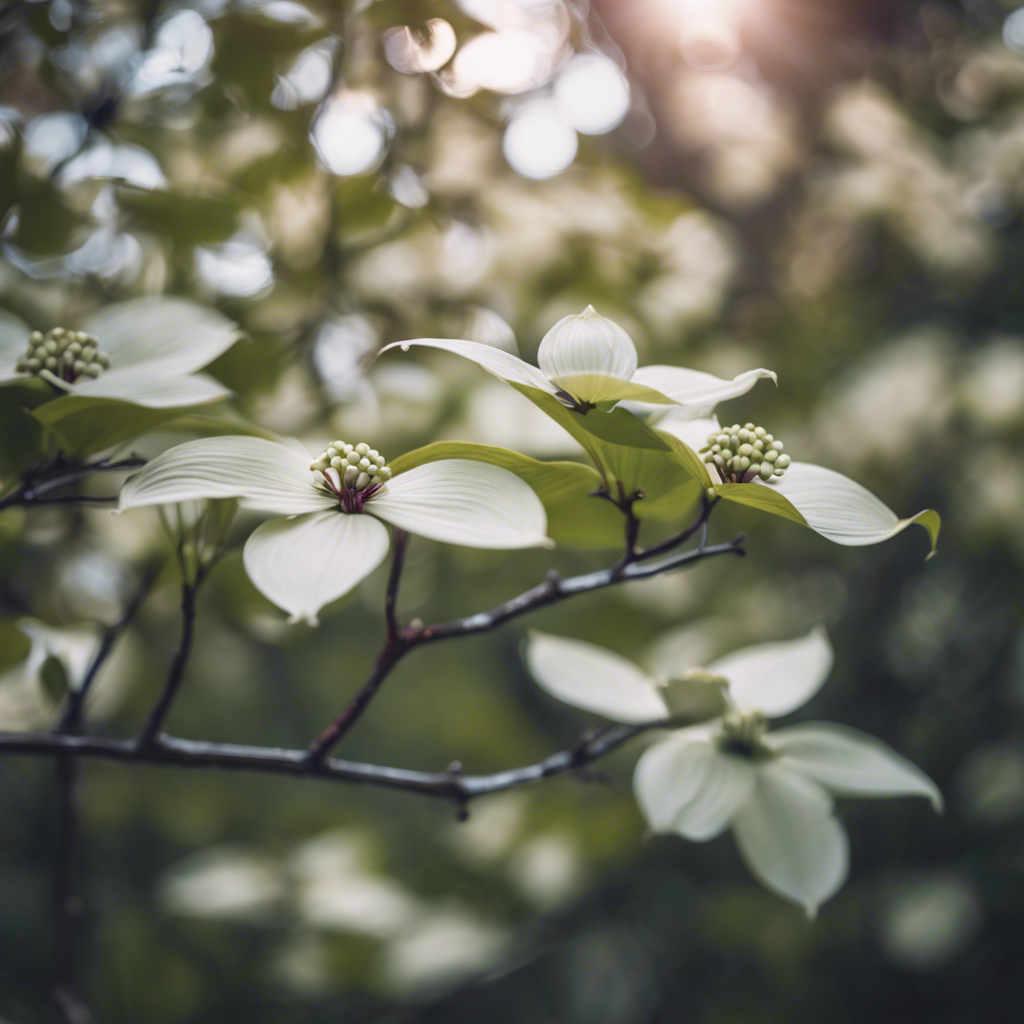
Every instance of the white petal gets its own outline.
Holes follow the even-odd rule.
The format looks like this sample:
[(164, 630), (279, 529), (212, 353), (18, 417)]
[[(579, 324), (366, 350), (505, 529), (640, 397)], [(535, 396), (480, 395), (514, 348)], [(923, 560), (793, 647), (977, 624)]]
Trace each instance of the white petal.
[(725, 677), (729, 683), (728, 697), (741, 713), (761, 712), (770, 717), (784, 716), (807, 702), (821, 687), (829, 675), (833, 662), (833, 651), (824, 627), (817, 627), (798, 640), (755, 645), (741, 649), (708, 665), (707, 671)]
[(12, 378), (16, 375), (15, 367), (19, 358), (25, 353), (31, 329), (27, 324), (4, 310), (0, 310), (0, 380)]
[(738, 846), (750, 870), (768, 887), (784, 897), (804, 906), (810, 916), (814, 916), (819, 905), (839, 889), (848, 872), (848, 845), (845, 833), (833, 814), (832, 801), (817, 784), (775, 763), (760, 767), (753, 793), (734, 818), (734, 832)]
[(814, 779), (836, 794), (866, 797), (923, 796), (931, 801), (936, 810), (941, 810), (943, 801), (937, 786), (924, 772), (873, 737), (852, 729), (827, 723), (813, 723), (781, 730), (766, 735), (766, 742), (780, 754), (780, 763)]
[(812, 464), (793, 462), (781, 479), (767, 485), (757, 479), (755, 485), (772, 487), (785, 497), (803, 516), (810, 528), (838, 544), (852, 546), (875, 544), (888, 539), (918, 520), (928, 530), (934, 548), (938, 532), (938, 517), (934, 512), (926, 511), (907, 519), (899, 519), (895, 513), (863, 486), (835, 471)]
[(561, 701), (620, 722), (637, 723), (667, 718), (668, 710), (649, 677), (630, 661), (599, 646), (531, 630), (525, 652), (525, 660), (531, 673), (542, 688)]
[[(550, 329), (541, 342), (538, 352), (538, 362), (542, 373), (549, 379), (568, 390), (563, 380), (579, 376), (594, 375), (616, 378), (621, 381), (630, 381), (637, 367), (637, 353), (632, 339), (620, 326), (598, 314), (591, 305), (581, 314), (564, 317)], [(598, 400), (568, 391), (584, 401)]]
[(291, 621), (305, 621), (316, 626), (318, 612), (323, 606), (347, 593), (379, 565), (387, 553), (390, 543), (389, 532), (380, 522), (364, 514), (346, 514), (334, 509), (288, 518), (277, 518), (264, 523), (251, 534), (243, 549), (243, 563), (252, 582), (268, 599), (289, 613)]
[(227, 398), (232, 393), (208, 375), (200, 374), (185, 376), (162, 376), (147, 365), (110, 370), (96, 379), (82, 381), (76, 384), (74, 393), (86, 397), (115, 399), (151, 408), (175, 408), (209, 403)]
[(493, 375), (503, 380), (540, 389), (553, 395), (558, 389), (536, 368), (510, 353), (483, 343), (453, 339), (422, 338), (390, 344), (381, 350), (381, 354), (399, 346), (404, 352), (412, 345), (436, 348), (452, 352), (471, 360)]
[(157, 363), (163, 375), (174, 376), (188, 374), (208, 364), (229, 348), (239, 337), (238, 326), (217, 311), (174, 297), (151, 297), (117, 303), (106, 307), (88, 319), (81, 327), (98, 338), (100, 349), (109, 355), (114, 369), (145, 363)]
[(701, 371), (666, 365), (652, 365), (639, 368), (633, 376), (633, 382), (653, 388), (674, 399), (690, 417), (709, 417), (718, 403), (746, 394), (760, 379), (769, 378), (777, 384), (777, 375), (768, 369), (757, 369), (745, 372), (729, 381)]
[(283, 445), (259, 438), (229, 436), (203, 439), (181, 444), (164, 452), (127, 481), (120, 493), (119, 511), (141, 506), (172, 503), (203, 498), (239, 498), (243, 507), (283, 514), (303, 513), (334, 506), (336, 501), (315, 489), (306, 457)]
[(470, 547), (508, 549), (551, 545), (546, 536), (546, 513), (537, 495), (522, 479), (507, 470), (484, 463), (461, 459), (448, 459), (424, 464), (397, 475), (365, 505), (366, 510), (401, 529), (439, 541)]
[(687, 731), (681, 731), (648, 748), (638, 761), (634, 777), (634, 788), (640, 807), (652, 829), (659, 832), (672, 831), (694, 841), (704, 841), (721, 833), (741, 805), (748, 799), (755, 784), (756, 770), (752, 762), (746, 759), (722, 753), (715, 743), (697, 740)]

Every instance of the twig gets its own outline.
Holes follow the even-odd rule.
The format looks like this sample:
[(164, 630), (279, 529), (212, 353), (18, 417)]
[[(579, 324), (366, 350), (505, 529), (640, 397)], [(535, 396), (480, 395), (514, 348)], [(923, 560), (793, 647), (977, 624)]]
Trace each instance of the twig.
[(452, 771), (426, 772), (331, 758), (311, 763), (307, 751), (187, 740), (158, 734), (149, 745), (141, 746), (134, 740), (59, 734), (0, 733), (0, 755), (50, 756), (59, 758), (86, 757), (141, 764), (262, 772), (276, 775), (310, 777), (339, 782), (367, 784), (449, 800), (460, 805), (478, 797), (575, 771), (615, 750), (646, 730), (664, 727), (664, 721), (640, 725), (614, 726), (596, 736), (588, 737), (537, 762), (489, 774), (467, 775)]
[(393, 540), (393, 554), (385, 598), (385, 614), (387, 634), (390, 639), (398, 636), (399, 628), (396, 618), (396, 610), (398, 590), (406, 552), (409, 540), (409, 534), (402, 530), (395, 528)]
[(110, 656), (117, 641), (130, 624), (148, 595), (158, 571), (158, 566), (154, 565), (145, 571), (138, 587), (127, 603), (119, 620), (105, 631), (98, 648), (78, 688), (72, 691), (56, 728), (57, 732), (75, 732), (79, 727), (85, 703), (99, 672)]
[(493, 629), (515, 617), (576, 595), (601, 589), (626, 581), (648, 578), (724, 554), (744, 555), (744, 538), (740, 536), (728, 543), (699, 548), (653, 563), (635, 561), (563, 580), (555, 573), (550, 573), (543, 583), (492, 609), (463, 618), (428, 626), (406, 626), (386, 641), (369, 677), (346, 708), (311, 745), (308, 756), (311, 763), (320, 762), (362, 715), (382, 683), (396, 663), (410, 650), (424, 644), (457, 636), (467, 636)]
[(166, 717), (170, 710), (184, 676), (185, 669), (191, 650), (194, 631), (196, 593), (204, 575), (201, 568), (196, 574), (194, 581), (189, 581), (187, 577), (183, 583), (181, 602), (182, 624), (179, 643), (171, 662), (162, 692), (137, 738), (136, 743), (138, 747), (145, 748), (153, 744), (159, 735)]
[(0, 510), (10, 507), (18, 507), (48, 504), (69, 504), (112, 503), (117, 497), (77, 495), (50, 496), (53, 492), (97, 473), (108, 472), (137, 468), (145, 464), (145, 459), (129, 458), (115, 462), (100, 461), (69, 467), (62, 463), (52, 466), (45, 472), (34, 474), (26, 474), (20, 487), (0, 499)]

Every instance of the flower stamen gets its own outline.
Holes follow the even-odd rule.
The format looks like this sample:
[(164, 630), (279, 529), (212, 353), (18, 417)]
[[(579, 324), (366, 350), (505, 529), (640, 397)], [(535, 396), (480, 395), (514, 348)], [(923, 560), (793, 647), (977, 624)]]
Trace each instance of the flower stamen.
[(763, 760), (773, 756), (773, 751), (761, 741), (767, 729), (767, 720), (765, 715), (759, 712), (744, 715), (732, 713), (723, 716), (721, 733), (718, 738), (718, 746), (723, 752), (750, 759)]
[(385, 485), (392, 475), (391, 469), (387, 467), (383, 456), (364, 442), (353, 446), (340, 440), (332, 442), (310, 465), (316, 486), (338, 498), (341, 510), (351, 513), (361, 512), (365, 503)]
[(25, 353), (16, 364), (17, 372), (30, 374), (54, 381), (70, 384), (83, 377), (91, 379), (98, 378), (110, 365), (110, 357), (99, 349), (98, 339), (86, 332), (56, 327), (45, 333), (33, 331), (30, 335)]
[(759, 477), (766, 482), (780, 478), (791, 463), (790, 455), (783, 454), (783, 443), (763, 428), (752, 423), (736, 424), (708, 436), (708, 444), (700, 453), (705, 463), (715, 465), (725, 482), (748, 483)]

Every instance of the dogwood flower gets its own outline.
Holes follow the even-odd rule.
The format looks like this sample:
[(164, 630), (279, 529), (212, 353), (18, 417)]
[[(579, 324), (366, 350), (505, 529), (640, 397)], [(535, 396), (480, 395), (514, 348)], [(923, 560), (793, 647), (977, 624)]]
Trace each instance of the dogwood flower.
[(659, 431), (670, 434), (699, 454), (707, 470), (706, 484), (709, 496), (729, 500), (794, 520), (836, 543), (847, 546), (860, 546), (884, 542), (915, 522), (927, 530), (934, 553), (941, 524), (937, 511), (925, 510), (903, 520), (867, 489), (840, 473), (822, 466), (792, 460), (781, 440), (754, 423), (732, 424), (724, 429), (714, 415), (697, 418), (669, 415), (656, 424)]
[(511, 384), (527, 386), (554, 396), (564, 405), (583, 413), (596, 406), (628, 401), (662, 405), (683, 405), (693, 416), (704, 415), (718, 402), (747, 393), (761, 377), (775, 378), (775, 373), (762, 369), (748, 371), (729, 381), (679, 367), (656, 365), (639, 368), (636, 347), (626, 331), (588, 306), (581, 314), (566, 316), (555, 324), (542, 339), (538, 352), (539, 369), (510, 353), (482, 343), (453, 339), (423, 338), (389, 344), (381, 352), (397, 347), (406, 352), (412, 344), (446, 350), (470, 359), (495, 376)]
[(384, 458), (365, 443), (354, 445), (336, 440), (313, 460), (286, 445), (254, 437), (232, 436), (191, 441), (165, 451), (127, 481), (120, 493), (119, 510), (208, 498), (237, 498), (242, 507), (279, 515), (256, 528), (243, 547), (243, 563), (252, 582), (269, 599), (290, 614), (290, 620), (317, 624), (317, 613), (326, 604), (344, 595), (378, 566), (389, 549), (389, 533), (383, 523), (432, 539), (469, 547), (503, 549), (549, 546), (545, 509), (532, 489), (511, 472), (488, 464), (462, 459), (437, 460), (393, 475)]
[(120, 401), (151, 408), (172, 408), (203, 404), (225, 398), (231, 392), (207, 375), (195, 373), (231, 347), (240, 335), (235, 324), (217, 312), (175, 297), (138, 299), (110, 305), (85, 321), (79, 331), (58, 327), (47, 332), (33, 331), (16, 317), (0, 311), (0, 386), (37, 377), (48, 382), (56, 392), (90, 398)]
[(666, 733), (646, 750), (637, 763), (633, 786), (641, 809), (652, 830), (702, 842), (715, 837), (731, 825), (739, 850), (753, 874), (770, 889), (805, 908), (810, 915), (841, 886), (848, 872), (848, 838), (833, 812), (833, 795), (866, 797), (925, 796), (940, 810), (943, 802), (935, 784), (920, 770), (875, 739), (857, 731), (828, 723), (810, 723), (767, 732), (767, 721), (793, 712), (816, 693), (830, 673), (833, 655), (825, 630), (818, 628), (798, 640), (747, 647), (676, 679), (651, 677), (630, 661), (592, 644), (533, 632), (525, 651), (528, 668), (541, 686), (559, 700), (623, 723), (668, 721), (678, 714), (678, 695), (692, 704), (694, 690), (703, 686), (724, 695), (726, 711), (714, 720)]

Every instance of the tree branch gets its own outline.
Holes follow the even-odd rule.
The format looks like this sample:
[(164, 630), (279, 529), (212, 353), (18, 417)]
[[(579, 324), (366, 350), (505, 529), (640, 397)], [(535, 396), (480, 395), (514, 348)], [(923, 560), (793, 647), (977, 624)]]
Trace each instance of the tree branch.
[(174, 655), (165, 681), (163, 690), (148, 719), (140, 732), (136, 742), (141, 749), (156, 742), (182, 681), (192, 644), (194, 631), (196, 594), (204, 576), (201, 569), (196, 575), (195, 581), (191, 582), (186, 578), (182, 585), (181, 611), (182, 615), (182, 625), (179, 645)]
[(56, 728), (57, 732), (74, 732), (78, 729), (87, 699), (100, 670), (109, 658), (118, 640), (130, 624), (147, 597), (158, 572), (158, 566), (153, 565), (144, 572), (139, 586), (127, 603), (119, 620), (105, 631), (99, 646), (78, 688), (71, 692)]
[(453, 770), (426, 772), (330, 758), (311, 763), (307, 750), (286, 749), (195, 741), (159, 734), (145, 747), (132, 740), (60, 734), (28, 734), (0, 733), (0, 756), (21, 755), (63, 758), (86, 757), (141, 764), (177, 766), (187, 768), (250, 771), (371, 785), (444, 799), (462, 805), (475, 798), (577, 770), (610, 753), (649, 729), (665, 727), (664, 721), (639, 725), (613, 726), (596, 736), (586, 735), (570, 747), (556, 752), (536, 763), (483, 775), (463, 775)]
[(556, 573), (550, 573), (543, 583), (490, 610), (460, 619), (428, 626), (406, 627), (387, 639), (370, 675), (348, 706), (311, 744), (308, 757), (311, 764), (322, 762), (332, 748), (359, 719), (394, 666), (409, 650), (427, 643), (459, 636), (466, 636), (491, 630), (516, 617), (576, 595), (601, 589), (626, 581), (648, 578), (724, 554), (744, 555), (744, 538), (740, 536), (730, 542), (708, 547), (701, 547), (652, 564), (635, 560), (623, 565), (621, 561), (611, 568), (562, 580)]
[(115, 501), (116, 497), (76, 495), (51, 496), (53, 492), (98, 473), (124, 470), (141, 467), (146, 461), (139, 458), (129, 458), (115, 462), (101, 461), (74, 466), (59, 463), (40, 473), (26, 474), (20, 487), (0, 499), (0, 510), (10, 507), (21, 507), (50, 504), (71, 504), (108, 503)]

